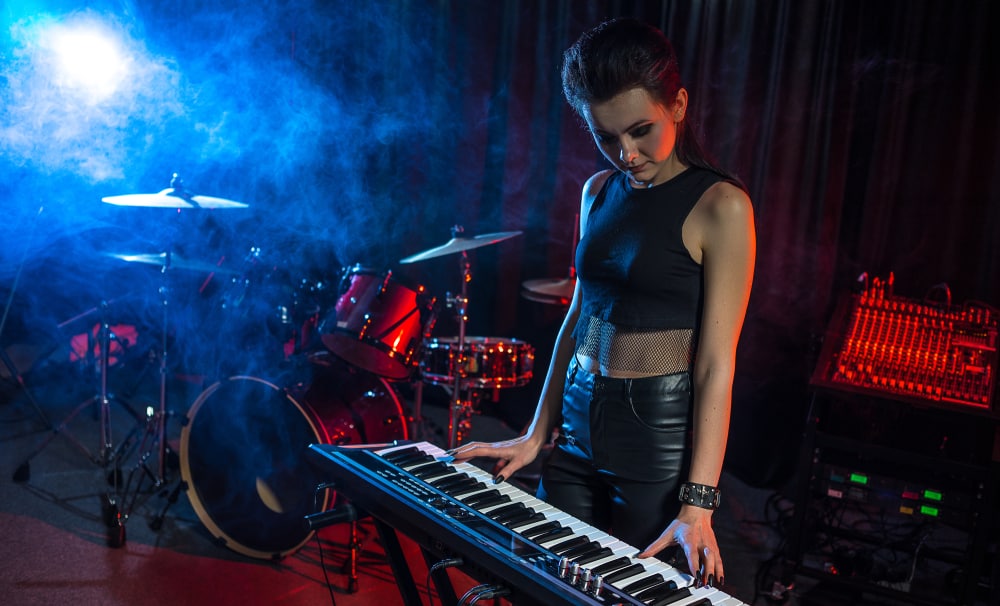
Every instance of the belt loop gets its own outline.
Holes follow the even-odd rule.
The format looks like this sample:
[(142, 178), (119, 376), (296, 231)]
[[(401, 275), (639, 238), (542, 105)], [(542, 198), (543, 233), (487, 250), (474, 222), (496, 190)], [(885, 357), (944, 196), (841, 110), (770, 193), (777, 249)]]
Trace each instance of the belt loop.
[(573, 384), (575, 381), (575, 379), (579, 365), (575, 354), (574, 353), (572, 360), (570, 368), (569, 380), (569, 384)]
[(634, 380), (630, 378), (626, 378), (624, 382), (625, 392), (625, 396), (627, 400), (631, 401), (631, 392), (633, 381)]

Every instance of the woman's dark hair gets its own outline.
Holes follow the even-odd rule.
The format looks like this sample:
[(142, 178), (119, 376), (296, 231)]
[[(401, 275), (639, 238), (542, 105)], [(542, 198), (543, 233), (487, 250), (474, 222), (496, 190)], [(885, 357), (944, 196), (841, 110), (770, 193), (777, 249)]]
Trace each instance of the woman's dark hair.
[[(641, 88), (647, 91), (653, 99), (668, 107), (672, 104), (682, 86), (678, 63), (672, 44), (659, 29), (633, 19), (618, 18), (606, 21), (586, 32), (563, 54), (562, 79), (564, 96), (579, 116), (583, 118), (586, 105), (608, 101), (620, 93), (636, 88)], [(686, 125), (687, 117), (677, 125), (677, 140), (675, 152), (682, 163), (712, 170), (745, 190), (740, 180), (721, 168), (702, 148), (696, 136)]]

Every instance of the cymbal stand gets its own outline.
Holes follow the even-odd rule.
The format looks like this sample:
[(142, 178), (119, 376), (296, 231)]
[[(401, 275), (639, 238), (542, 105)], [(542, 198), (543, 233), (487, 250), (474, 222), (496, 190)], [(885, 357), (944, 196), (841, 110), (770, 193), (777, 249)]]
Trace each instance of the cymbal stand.
[[(51, 432), (22, 463), (14, 473), (14, 482), (26, 482), (30, 477), (30, 461), (41, 452), (59, 435), (63, 435), (94, 463), (106, 471), (114, 492), (107, 499), (113, 503), (117, 497), (120, 472), (119, 464), (131, 444), (131, 439), (135, 429), (116, 447), (112, 438), (110, 406), (112, 401), (117, 401), (134, 417), (139, 418), (134, 409), (128, 404), (110, 393), (108, 387), (108, 372), (111, 342), (115, 338), (108, 319), (108, 302), (102, 302), (100, 328), (97, 336), (99, 355), (98, 363), (99, 383), (99, 393), (91, 398), (83, 401), (64, 419)], [(93, 404), (99, 404), (99, 417), (100, 431), (98, 452), (94, 454), (80, 441), (68, 431), (68, 426), (79, 413)], [(87, 358), (95, 347), (88, 335)]]
[[(116, 513), (122, 524), (127, 520), (138, 501), (145, 479), (149, 479), (152, 483), (150, 488), (154, 491), (164, 488), (168, 481), (166, 474), (167, 446), (166, 441), (166, 425), (168, 414), (166, 407), (167, 395), (167, 377), (169, 318), (169, 291), (168, 276), (171, 265), (171, 251), (166, 251), (164, 264), (161, 269), (161, 284), (159, 291), (161, 306), (161, 339), (159, 355), (159, 400), (157, 410), (147, 407), (145, 428), (139, 449), (139, 458), (129, 475), (123, 490), (123, 507)], [(150, 525), (156, 531), (160, 526), (166, 507), (152, 521)], [(175, 501), (178, 490), (176, 488), (168, 497), (168, 506)], [(148, 461), (155, 454), (155, 472), (149, 468)], [(122, 526), (119, 546), (125, 542), (124, 527)]]
[(458, 314), (458, 335), (457, 350), (454, 357), (454, 383), (449, 410), (449, 431), (448, 448), (452, 449), (459, 446), (469, 428), (472, 409), (472, 402), (465, 397), (466, 388), (466, 363), (464, 350), (466, 335), (468, 296), (468, 284), (471, 280), (471, 265), (466, 251), (462, 251), (459, 262), (461, 277), (461, 294), (452, 300)]

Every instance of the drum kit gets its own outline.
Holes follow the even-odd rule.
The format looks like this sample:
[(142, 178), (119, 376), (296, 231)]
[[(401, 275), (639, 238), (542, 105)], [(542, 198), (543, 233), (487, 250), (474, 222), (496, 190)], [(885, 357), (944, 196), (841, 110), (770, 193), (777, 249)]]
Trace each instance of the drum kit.
[[(102, 502), (111, 546), (125, 544), (125, 522), (151, 480), (155, 492), (167, 497), (167, 461), (179, 460), (181, 480), (169, 493), (167, 504), (150, 525), (158, 529), (166, 510), (184, 489), (201, 522), (227, 548), (255, 558), (277, 559), (297, 550), (314, 534), (303, 525), (305, 515), (328, 508), (337, 496), (309, 471), (303, 455), (309, 443), (370, 444), (403, 440), (420, 431), (422, 385), (436, 385), (450, 392), (448, 447), (456, 447), (467, 435), (477, 402), (485, 394), (528, 384), (533, 375), (534, 347), (520, 339), (467, 335), (468, 285), (473, 277), (468, 251), (519, 236), (519, 230), (469, 237), (456, 225), (446, 243), (400, 260), (405, 265), (451, 255), (458, 256), (461, 291), (438, 300), (423, 287), (393, 273), (357, 264), (342, 268), (336, 281), (304, 279), (291, 286), (294, 302), (263, 306), (283, 343), (283, 357), (307, 361), (304, 372), (278, 374), (280, 380), (237, 373), (215, 382), (200, 393), (186, 413), (176, 456), (167, 444), (167, 369), (170, 293), (166, 279), (176, 270), (221, 276), (228, 285), (218, 305), (227, 311), (257, 314), (255, 282), (270, 279), (252, 271), (262, 255), (254, 248), (237, 270), (183, 256), (171, 250), (138, 254), (108, 253), (109, 259), (154, 268), (161, 274), (161, 339), (156, 352), (159, 364), (159, 403), (137, 419), (142, 444), (131, 445), (139, 460), (122, 485), (117, 481), (126, 445), (112, 443), (109, 420), (111, 397), (106, 382), (111, 335), (108, 318), (102, 318), (101, 393), (93, 399), (100, 404), (102, 456), (94, 461), (115, 473), (114, 491)], [(104, 197), (109, 205), (182, 210), (230, 210), (248, 208), (247, 204), (188, 192), (176, 174), (169, 188), (156, 193)], [(562, 280), (525, 282), (525, 296), (544, 303), (566, 305), (573, 286)], [(457, 318), (457, 335), (433, 336), (433, 328), (444, 308)], [(393, 384), (406, 381), (414, 385), (416, 396), (412, 415), (408, 415)]]

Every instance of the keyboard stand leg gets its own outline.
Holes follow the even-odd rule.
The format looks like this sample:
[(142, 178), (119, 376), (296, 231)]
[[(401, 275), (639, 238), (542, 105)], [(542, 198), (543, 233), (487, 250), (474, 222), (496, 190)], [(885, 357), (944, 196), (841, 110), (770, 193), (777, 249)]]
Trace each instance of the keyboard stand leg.
[(349, 551), (348, 559), (344, 566), (344, 571), (348, 576), (348, 593), (357, 593), (359, 589), (358, 563), (360, 551), (362, 547), (358, 533), (357, 521), (355, 520), (350, 522), (350, 528)]
[[(433, 581), (440, 601), (443, 605), (456, 604), (459, 602), (446, 568), (439, 567), (430, 574)], [(426, 548), (420, 547), (429, 570), (433, 569), (434, 564), (441, 560), (441, 556), (437, 556), (431, 553)]]
[(422, 606), (420, 595), (400, 544), (398, 536), (393, 528), (381, 520), (373, 517), (374, 524), (385, 550), (389, 563), (399, 587), (404, 606)]

